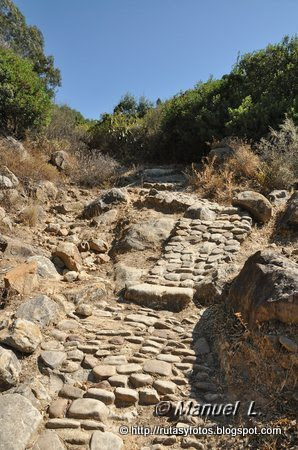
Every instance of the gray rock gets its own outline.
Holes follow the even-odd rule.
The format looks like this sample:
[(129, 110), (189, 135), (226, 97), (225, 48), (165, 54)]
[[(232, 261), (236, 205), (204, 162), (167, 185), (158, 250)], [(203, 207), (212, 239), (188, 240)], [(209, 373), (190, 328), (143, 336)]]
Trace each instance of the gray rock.
[(37, 255), (29, 258), (28, 257), (28, 262), (35, 261), (37, 264), (37, 272), (39, 277), (43, 280), (55, 280), (60, 281), (61, 277), (57, 271), (55, 266), (50, 259), (44, 256)]
[(121, 289), (126, 288), (134, 284), (138, 284), (139, 283), (143, 275), (144, 276), (146, 272), (144, 269), (135, 268), (133, 267), (129, 267), (125, 264), (119, 263), (115, 265), (114, 271), (115, 285), (116, 291), (123, 290)]
[(104, 389), (96, 388), (89, 388), (85, 395), (86, 398), (93, 398), (101, 401), (105, 404), (108, 405), (113, 403), (115, 399), (115, 397), (114, 393)]
[(172, 287), (148, 284), (144, 284), (146, 283), (128, 287), (125, 293), (125, 298), (138, 304), (144, 306), (157, 309), (164, 309), (177, 312), (182, 310), (189, 304), (193, 297), (193, 290), (189, 288)]
[(28, 153), (24, 146), (21, 142), (10, 136), (6, 137), (3, 141), (4, 144), (6, 149), (11, 150), (11, 151), (21, 162), (28, 158)]
[(220, 147), (211, 149), (208, 155), (211, 159), (215, 158), (216, 162), (220, 162), (221, 163), (233, 156), (234, 152), (232, 148), (227, 146), (228, 147)]
[(252, 327), (257, 321), (261, 322), (271, 320), (279, 320), (282, 322), (290, 324), (298, 323), (298, 265), (287, 258), (270, 250), (264, 250), (256, 253), (247, 260), (242, 270), (232, 283), (227, 300), (227, 304), (231, 305), (235, 312), (240, 312), (244, 320)]
[(198, 219), (208, 221), (214, 221), (216, 217), (216, 213), (208, 208), (207, 207), (203, 207), (202, 204), (194, 204), (187, 209), (184, 216), (188, 218), (194, 219)]
[(102, 422), (106, 421), (109, 413), (108, 409), (104, 403), (96, 399), (86, 398), (81, 399), (77, 399), (73, 401), (68, 411), (68, 416), (73, 418), (84, 419), (93, 419), (98, 420)]
[(285, 336), (279, 336), (279, 340), (280, 344), (290, 352), (298, 353), (298, 344), (291, 339)]
[(0, 347), (0, 391), (4, 389), (4, 390), (16, 385), (19, 380), (19, 375), (21, 371), (21, 365), (14, 353), (10, 350), (5, 349), (2, 347)]
[(57, 351), (43, 351), (40, 356), (41, 359), (44, 364), (52, 369), (54, 369), (60, 367), (67, 357), (66, 353)]
[(145, 405), (152, 405), (158, 403), (160, 400), (159, 396), (156, 390), (151, 388), (147, 388), (139, 390), (140, 404)]
[(130, 226), (125, 232), (123, 237), (118, 241), (112, 250), (114, 252), (127, 252), (133, 250), (143, 250), (148, 248), (157, 247), (168, 238), (174, 226), (175, 222), (173, 219), (167, 218), (161, 218), (144, 222)]
[(68, 168), (69, 158), (67, 152), (61, 150), (52, 153), (49, 162), (57, 168), (58, 170), (63, 171)]
[(103, 212), (105, 212), (112, 208), (118, 204), (124, 204), (129, 202), (129, 196), (123, 189), (113, 188), (103, 194), (95, 200), (87, 205), (84, 209), (82, 213), (82, 217), (88, 219), (98, 216)]
[(138, 401), (139, 397), (138, 392), (133, 389), (117, 387), (115, 390), (115, 400), (117, 403), (124, 404), (134, 404)]
[(158, 360), (148, 360), (144, 363), (143, 368), (144, 372), (154, 375), (169, 376), (173, 375), (172, 374), (171, 364), (167, 362)]
[(121, 450), (123, 446), (123, 442), (122, 439), (115, 434), (111, 432), (107, 432), (95, 431), (92, 436), (90, 446), (90, 450)]
[(294, 192), (294, 193), (291, 197), (288, 202), (284, 213), (281, 219), (280, 224), (281, 227), (284, 228), (290, 227), (296, 229), (294, 230), (298, 230), (298, 192)]
[(21, 319), (16, 319), (8, 329), (8, 333), (3, 330), (3, 335), (0, 331), (0, 341), (11, 347), (24, 353), (33, 353), (40, 343), (42, 339), (42, 337), (39, 326), (29, 321)]
[(289, 198), (289, 191), (285, 190), (272, 190), (274, 191), (270, 192), (268, 196), (269, 200), (273, 205), (278, 206), (285, 204)]
[(21, 395), (17, 394), (8, 394), (0, 396), (0, 450), (23, 450), (29, 446), (32, 443), (39, 426), (42, 421), (42, 417), (38, 410), (31, 404), (31, 402)]
[(33, 447), (32, 450), (65, 450), (65, 446), (62, 443), (58, 436), (54, 431), (50, 430), (44, 430), (38, 438)]
[(15, 317), (20, 319), (24, 319), (35, 323), (41, 326), (45, 326), (49, 324), (55, 320), (58, 316), (60, 309), (56, 302), (55, 302), (45, 295), (37, 295), (36, 297), (21, 304), (17, 309), (15, 313)]
[(19, 181), (17, 177), (5, 166), (2, 166), (0, 169), (0, 188), (6, 188), (11, 189), (16, 187), (19, 185)]
[(261, 194), (257, 192), (251, 191), (243, 191), (245, 192), (240, 192), (237, 196), (233, 198), (232, 202), (233, 206), (238, 206), (246, 210), (254, 217), (257, 222), (265, 223), (269, 221), (272, 215), (272, 206), (268, 199)]

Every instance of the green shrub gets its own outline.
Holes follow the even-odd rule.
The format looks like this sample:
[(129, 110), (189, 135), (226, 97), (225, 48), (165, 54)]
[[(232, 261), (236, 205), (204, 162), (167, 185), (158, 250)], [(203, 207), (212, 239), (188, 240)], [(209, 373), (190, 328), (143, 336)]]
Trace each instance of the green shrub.
[(23, 59), (11, 51), (0, 48), (0, 129), (2, 133), (13, 135), (20, 138), (23, 137), (27, 129), (32, 128), (39, 128), (47, 123), (50, 114), (51, 106), (51, 100), (42, 81), (33, 70), (33, 65), (27, 60)]

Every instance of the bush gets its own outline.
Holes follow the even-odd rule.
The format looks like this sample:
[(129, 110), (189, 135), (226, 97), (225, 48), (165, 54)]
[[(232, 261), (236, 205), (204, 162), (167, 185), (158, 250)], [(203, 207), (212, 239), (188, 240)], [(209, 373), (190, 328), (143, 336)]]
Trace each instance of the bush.
[(119, 164), (114, 159), (107, 155), (104, 155), (97, 151), (89, 152), (84, 151), (74, 160), (70, 171), (70, 175), (73, 180), (74, 181), (82, 186), (91, 187), (110, 185), (114, 184)]
[(269, 190), (276, 189), (288, 189), (298, 181), (298, 128), (294, 123), (292, 119), (286, 118), (284, 122), (280, 125), (279, 130), (270, 129), (269, 137), (261, 139), (256, 148), (258, 153), (264, 162), (262, 168), (262, 182), (265, 188)]
[(9, 50), (0, 49), (0, 131), (5, 134), (12, 135), (20, 138), (24, 137), (26, 131), (30, 128), (39, 129), (48, 122), (51, 107), (51, 101), (40, 78), (34, 73), (32, 64), (28, 61), (21, 58)]

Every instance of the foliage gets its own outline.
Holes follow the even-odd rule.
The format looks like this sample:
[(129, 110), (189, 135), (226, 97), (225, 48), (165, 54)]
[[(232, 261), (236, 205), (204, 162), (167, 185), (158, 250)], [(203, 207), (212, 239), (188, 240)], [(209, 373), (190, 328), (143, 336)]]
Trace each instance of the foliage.
[(292, 119), (286, 118), (278, 130), (271, 129), (269, 135), (266, 139), (262, 138), (256, 148), (258, 153), (264, 162), (263, 169), (263, 177), (262, 181), (264, 186), (269, 190), (276, 189), (288, 189), (298, 181), (298, 128), (294, 123)]
[(132, 94), (126, 93), (121, 99), (119, 103), (115, 106), (114, 110), (114, 114), (119, 114), (119, 113), (123, 114), (128, 117), (133, 117), (138, 118), (136, 117), (143, 118), (147, 112), (153, 107), (153, 103), (151, 102), (143, 96), (139, 97), (139, 102)]
[(42, 81), (33, 70), (33, 66), (31, 62), (20, 57), (10, 50), (0, 49), (0, 129), (2, 133), (13, 135), (20, 138), (23, 137), (28, 128), (39, 128), (48, 122), (51, 106), (51, 101)]
[(53, 93), (55, 88), (61, 84), (61, 80), (60, 71), (54, 67), (54, 60), (52, 56), (46, 56), (44, 53), (44, 39), (40, 30), (35, 26), (28, 26), (24, 17), (12, 0), (0, 0), (0, 47), (8, 48), (12, 50), (22, 57), (31, 61), (33, 65), (34, 70), (42, 80), (48, 92)]

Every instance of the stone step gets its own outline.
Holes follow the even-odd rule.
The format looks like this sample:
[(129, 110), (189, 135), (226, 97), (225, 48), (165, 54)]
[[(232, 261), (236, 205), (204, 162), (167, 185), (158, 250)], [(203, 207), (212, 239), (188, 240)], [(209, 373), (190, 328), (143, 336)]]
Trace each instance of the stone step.
[(190, 302), (193, 298), (194, 291), (190, 288), (174, 287), (144, 283), (128, 287), (125, 293), (125, 298), (128, 300), (143, 306), (147, 306), (156, 309), (163, 309), (178, 312), (187, 307)]

